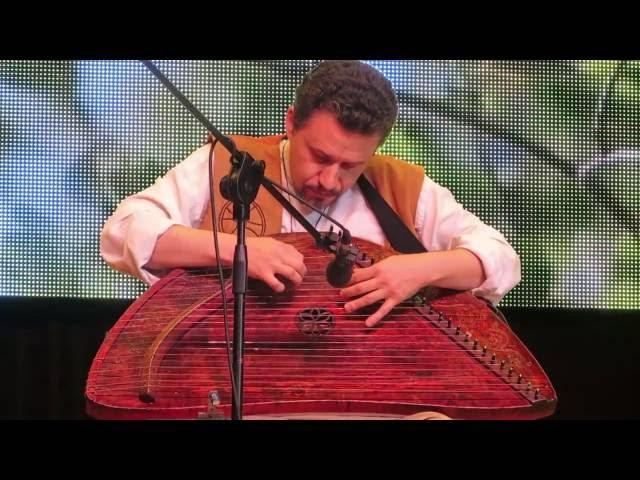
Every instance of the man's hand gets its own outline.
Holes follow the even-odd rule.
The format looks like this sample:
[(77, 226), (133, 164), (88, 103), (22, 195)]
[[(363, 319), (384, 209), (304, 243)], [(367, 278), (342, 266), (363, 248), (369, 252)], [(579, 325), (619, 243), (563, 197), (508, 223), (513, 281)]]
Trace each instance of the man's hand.
[[(300, 284), (307, 271), (303, 255), (290, 245), (270, 237), (248, 237), (246, 241), (248, 260), (248, 276), (262, 281), (277, 293), (285, 291), (285, 286), (275, 275), (280, 276), (296, 285)], [(211, 266), (217, 263), (213, 246), (213, 235), (211, 231), (196, 229), (179, 225), (174, 225), (158, 238), (151, 259), (145, 265), (149, 268), (159, 269), (180, 267), (184, 268), (191, 267)], [(232, 266), (234, 252), (237, 239), (235, 235), (219, 232), (220, 252), (220, 264), (227, 266)]]
[(307, 271), (303, 255), (290, 245), (269, 237), (250, 237), (246, 239), (248, 260), (248, 276), (263, 281), (274, 291), (282, 293), (285, 289), (285, 285), (276, 277), (276, 273), (289, 280), (295, 285), (299, 285)]
[(344, 309), (349, 313), (384, 299), (382, 306), (372, 315), (366, 319), (365, 324), (369, 327), (373, 326), (386, 315), (399, 303), (412, 296), (424, 285), (424, 274), (421, 267), (421, 263), (417, 259), (421, 254), (415, 255), (397, 255), (388, 257), (373, 266), (354, 270), (350, 286), (341, 290), (341, 295), (348, 298), (362, 295), (363, 296), (345, 304)]
[(413, 296), (423, 287), (430, 286), (460, 290), (469, 290), (480, 286), (486, 279), (483, 266), (479, 258), (469, 250), (459, 248), (451, 250), (425, 253), (397, 255), (388, 257), (371, 267), (354, 270), (350, 285), (340, 291), (341, 295), (348, 298), (362, 296), (345, 304), (345, 311), (349, 313), (382, 300), (382, 306), (365, 321), (366, 326), (372, 327), (401, 302)]

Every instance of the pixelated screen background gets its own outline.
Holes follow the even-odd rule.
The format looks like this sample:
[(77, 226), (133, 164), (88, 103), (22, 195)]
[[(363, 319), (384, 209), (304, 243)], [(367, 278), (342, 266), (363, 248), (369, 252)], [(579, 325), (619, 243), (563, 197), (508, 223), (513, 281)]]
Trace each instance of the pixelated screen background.
[[(523, 281), (502, 300), (502, 306), (640, 309), (640, 61), (375, 60), (367, 62), (382, 71), (393, 83), (400, 101), (399, 121), (381, 151), (424, 166), (428, 175), (451, 190), (465, 207), (502, 232), (522, 257)], [(141, 282), (110, 269), (99, 256), (99, 235), (102, 225), (123, 198), (145, 188), (204, 143), (205, 129), (162, 85), (141, 62), (131, 60), (55, 61), (0, 60), (0, 296), (136, 298), (147, 288)], [(153, 63), (225, 134), (261, 135), (283, 133), (285, 112), (304, 73), (318, 62), (314, 60), (206, 61), (162, 60)]]

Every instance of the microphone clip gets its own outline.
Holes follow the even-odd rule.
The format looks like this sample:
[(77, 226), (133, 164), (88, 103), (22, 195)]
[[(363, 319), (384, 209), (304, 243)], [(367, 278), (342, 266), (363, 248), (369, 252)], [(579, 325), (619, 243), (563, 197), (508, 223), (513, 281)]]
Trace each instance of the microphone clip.
[(320, 247), (329, 252), (334, 253), (336, 257), (352, 264), (358, 265), (360, 267), (370, 267), (373, 263), (373, 259), (369, 257), (356, 246), (351, 243), (351, 234), (346, 230), (339, 233), (333, 231), (333, 225), (328, 232), (321, 234), (321, 243)]

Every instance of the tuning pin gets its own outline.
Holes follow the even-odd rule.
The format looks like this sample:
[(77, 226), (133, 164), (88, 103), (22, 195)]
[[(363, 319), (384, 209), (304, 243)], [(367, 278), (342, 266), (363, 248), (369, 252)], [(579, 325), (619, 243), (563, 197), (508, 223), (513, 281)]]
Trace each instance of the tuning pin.
[(478, 346), (478, 342), (479, 341), (475, 340), (473, 346), (473, 350), (477, 350)]
[(470, 337), (469, 333), (466, 333), (464, 338), (464, 342), (467, 343), (469, 341)]
[(485, 356), (487, 352), (487, 348), (489, 348), (485, 345), (482, 350), (482, 356)]
[(537, 400), (539, 397), (539, 389), (536, 389), (535, 392), (534, 398)]
[(522, 374), (519, 374), (518, 377), (517, 383), (520, 384), (521, 384), (523, 378)]
[(455, 332), (456, 337), (458, 334), (459, 336), (460, 331), (460, 327), (458, 326), (457, 325)]
[(513, 373), (513, 368), (510, 368), (508, 371), (508, 376), (510, 377)]
[(497, 355), (493, 354), (491, 360), (491, 362), (493, 365), (496, 361), (496, 356)]
[(209, 402), (211, 406), (218, 406), (220, 403), (220, 398), (219, 394), (217, 390), (213, 390), (215, 391), (210, 391), (208, 395)]
[(503, 370), (505, 366), (506, 361), (505, 363), (504, 359), (502, 362), (501, 360), (500, 369), (501, 370)]

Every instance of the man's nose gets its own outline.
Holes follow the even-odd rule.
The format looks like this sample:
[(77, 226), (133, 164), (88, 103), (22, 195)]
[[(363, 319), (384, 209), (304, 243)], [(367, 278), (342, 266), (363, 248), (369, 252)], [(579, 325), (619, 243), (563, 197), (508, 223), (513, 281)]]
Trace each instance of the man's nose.
[(339, 180), (339, 165), (338, 163), (330, 165), (324, 166), (320, 173), (319, 178), (319, 182), (321, 187), (326, 191), (333, 191), (338, 188)]

